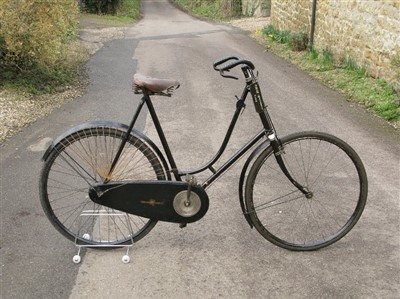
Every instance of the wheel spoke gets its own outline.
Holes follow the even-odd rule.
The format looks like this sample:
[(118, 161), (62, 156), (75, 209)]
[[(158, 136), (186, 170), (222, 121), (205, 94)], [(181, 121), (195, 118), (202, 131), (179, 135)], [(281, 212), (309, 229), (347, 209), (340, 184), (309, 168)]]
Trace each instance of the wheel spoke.
[[(95, 183), (102, 182), (109, 174), (111, 165), (121, 143), (122, 139), (126, 137), (126, 133), (117, 129), (99, 127), (82, 130), (65, 137), (51, 154), (43, 169), (41, 183), (41, 199), (43, 208), (45, 209), (50, 220), (65, 236), (74, 241), (79, 240), (80, 244), (99, 245), (111, 245), (129, 243), (133, 240), (138, 240), (148, 233), (155, 224), (155, 221), (122, 212), (96, 204), (89, 197), (89, 188)], [(134, 136), (130, 136), (125, 146), (121, 156), (115, 168), (110, 181), (131, 180), (149, 180), (165, 179), (164, 171), (159, 160), (152, 150), (142, 141)]]
[(254, 208), (252, 211), (247, 212), (247, 214), (257, 212), (255, 211), (260, 211), (260, 210), (273, 207), (287, 203), (304, 197), (303, 195), (293, 198), (286, 199), (285, 201), (278, 202), (277, 201), (295, 193), (296, 193), (300, 192), (297, 190), (293, 190), (295, 191), (290, 192), (287, 194), (271, 200), (267, 202), (261, 204), (255, 207)]
[(294, 179), (309, 190), (310, 194), (303, 194), (297, 189), (293, 190), (293, 186), (276, 164), (272, 149), (268, 148), (258, 157), (248, 175), (245, 194), (247, 207), (252, 207), (247, 213), (256, 229), (267, 239), (277, 245), (292, 250), (314, 250), (327, 246), (343, 237), (355, 224), (361, 215), (366, 199), (366, 189), (367, 181), (365, 171), (361, 161), (351, 147), (339, 139), (328, 134), (311, 132), (293, 134), (281, 140), (284, 151), (282, 155), (285, 166)]

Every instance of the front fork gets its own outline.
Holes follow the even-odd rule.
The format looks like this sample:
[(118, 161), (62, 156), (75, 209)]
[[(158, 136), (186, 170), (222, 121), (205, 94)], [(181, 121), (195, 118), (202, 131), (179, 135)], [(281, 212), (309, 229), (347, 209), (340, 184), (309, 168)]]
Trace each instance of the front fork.
[(256, 112), (258, 113), (265, 129), (267, 133), (266, 133), (274, 152), (275, 157), (278, 164), (282, 171), (292, 184), (299, 190), (308, 198), (312, 198), (313, 194), (307, 188), (303, 186), (294, 179), (288, 170), (286, 166), (282, 157), (284, 150), (280, 141), (276, 136), (274, 127), (271, 119), (267, 111), (267, 106), (265, 105), (257, 79), (249, 68), (243, 67), (242, 69), (246, 79), (247, 85), (247, 90), (251, 93), (255, 107)]
[(282, 171), (292, 184), (306, 196), (306, 198), (312, 198), (313, 196), (312, 192), (302, 185), (295, 180), (290, 173), (285, 164), (282, 156), (285, 154), (284, 149), (280, 141), (276, 136), (275, 134), (271, 134), (267, 136), (270, 141), (271, 146), (272, 146), (275, 158), (279, 166)]

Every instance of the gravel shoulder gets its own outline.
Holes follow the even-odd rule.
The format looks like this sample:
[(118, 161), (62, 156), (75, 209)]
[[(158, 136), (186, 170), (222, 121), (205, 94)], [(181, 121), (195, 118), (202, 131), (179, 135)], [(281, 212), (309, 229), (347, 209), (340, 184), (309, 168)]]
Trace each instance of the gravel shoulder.
[[(81, 96), (85, 93), (87, 82), (84, 68), (82, 68), (81, 75), (73, 82), (66, 86), (60, 87), (60, 91), (51, 94), (31, 95), (14, 92), (0, 88), (0, 144), (4, 142), (23, 128), (34, 122), (38, 119), (47, 116), (55, 109), (60, 107), (64, 104)], [(79, 38), (72, 46), (83, 61), (83, 64), (94, 54), (103, 47), (104, 42), (115, 39), (119, 39), (124, 37), (124, 30), (133, 23), (123, 22), (108, 20), (99, 16), (93, 15), (82, 15), (80, 20), (79, 31)]]
[[(69, 85), (64, 87), (58, 92), (50, 94), (36, 95), (30, 95), (17, 93), (0, 88), (0, 144), (2, 143), (25, 127), (39, 119), (48, 115), (55, 109), (60, 107), (64, 104), (81, 96), (85, 93), (87, 82), (86, 77), (83, 70), (80, 77)], [(79, 31), (79, 39), (75, 46), (77, 50), (81, 52), (83, 59), (87, 60), (100, 49), (103, 47), (104, 43), (111, 40), (124, 38), (127, 28), (134, 25), (133, 23), (108, 20), (103, 17), (92, 15), (82, 15), (80, 20)], [(261, 28), (268, 24), (270, 18), (243, 18), (228, 22), (229, 25), (240, 28), (247, 31), (254, 32), (256, 29)]]

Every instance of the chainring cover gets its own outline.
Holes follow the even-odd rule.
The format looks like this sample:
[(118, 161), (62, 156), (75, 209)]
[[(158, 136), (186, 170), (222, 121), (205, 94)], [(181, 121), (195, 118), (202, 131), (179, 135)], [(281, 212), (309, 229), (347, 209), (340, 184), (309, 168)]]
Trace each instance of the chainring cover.
[(201, 207), (201, 200), (199, 196), (194, 192), (190, 192), (188, 195), (188, 191), (180, 191), (175, 197), (173, 202), (173, 206), (176, 212), (180, 215), (184, 217), (191, 217), (195, 215), (200, 211)]
[(197, 221), (203, 217), (208, 210), (209, 204), (208, 196), (204, 189), (199, 185), (194, 185), (190, 186), (190, 205), (186, 203), (189, 185), (185, 182), (173, 181), (119, 181), (115, 182), (109, 182), (105, 184), (99, 183), (91, 187), (89, 191), (89, 196), (95, 203), (121, 211), (154, 220), (179, 223), (191, 223)]

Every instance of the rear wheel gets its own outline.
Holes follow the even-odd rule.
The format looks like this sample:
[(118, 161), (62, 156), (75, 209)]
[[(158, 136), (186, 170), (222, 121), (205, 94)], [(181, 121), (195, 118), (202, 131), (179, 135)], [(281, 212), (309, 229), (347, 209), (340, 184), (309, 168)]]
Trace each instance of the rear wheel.
[(349, 232), (361, 216), (366, 202), (367, 194), (367, 177), (363, 164), (354, 150), (343, 141), (329, 134), (314, 132), (300, 132), (281, 139), (283, 150), (281, 155), (288, 170), (293, 178), (310, 192), (307, 196), (298, 190), (288, 179), (279, 167), (271, 147), (264, 150), (256, 160), (249, 173), (247, 180), (245, 193), (247, 210), (254, 227), (268, 240), (281, 247), (292, 250), (315, 250), (329, 245), (337, 241)]
[(138, 180), (165, 180), (165, 172), (159, 160), (151, 148), (136, 136), (131, 135), (128, 140), (111, 176), (109, 174), (112, 162), (126, 133), (115, 128), (103, 127), (95, 127), (78, 131), (62, 139), (53, 149), (46, 161), (42, 170), (40, 182), (40, 196), (42, 206), (47, 216), (56, 229), (66, 237), (82, 245), (100, 245), (104, 246), (129, 244), (137, 241), (146, 235), (155, 225), (156, 221), (118, 211), (95, 203), (90, 199), (88, 193), (91, 186), (96, 183), (103, 182), (107, 179), (111, 181)]

